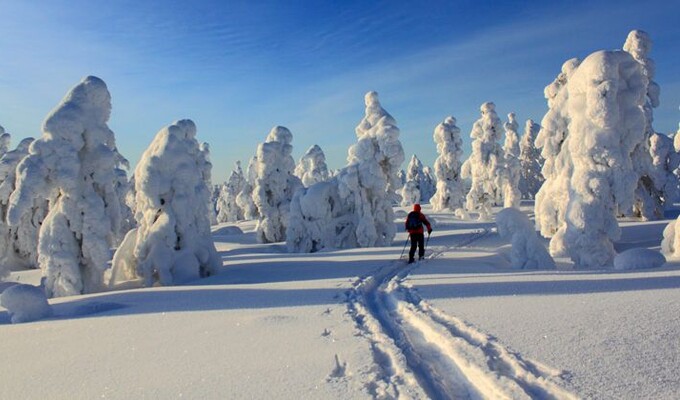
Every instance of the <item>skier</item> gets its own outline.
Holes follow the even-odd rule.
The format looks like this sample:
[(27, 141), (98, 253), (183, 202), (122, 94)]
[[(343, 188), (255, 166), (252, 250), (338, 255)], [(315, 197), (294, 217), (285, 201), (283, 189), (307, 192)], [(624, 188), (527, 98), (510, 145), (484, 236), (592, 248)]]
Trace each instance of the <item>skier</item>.
[(421, 208), (420, 204), (414, 204), (413, 211), (408, 214), (405, 223), (405, 229), (409, 232), (409, 236), (411, 240), (411, 245), (409, 253), (409, 264), (414, 262), (416, 247), (419, 247), (419, 259), (423, 258), (425, 253), (424, 242), (424, 234), (423, 223), (427, 227), (428, 237), (432, 231), (431, 225), (423, 213), (421, 213)]

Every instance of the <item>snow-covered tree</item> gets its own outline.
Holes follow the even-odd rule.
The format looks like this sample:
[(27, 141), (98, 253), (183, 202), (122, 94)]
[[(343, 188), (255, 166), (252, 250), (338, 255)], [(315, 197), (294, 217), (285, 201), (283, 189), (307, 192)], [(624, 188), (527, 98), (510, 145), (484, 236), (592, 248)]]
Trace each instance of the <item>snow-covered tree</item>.
[(11, 140), (11, 136), (8, 132), (7, 134), (5, 130), (1, 125), (0, 128), (0, 157), (9, 151)]
[(366, 110), (365, 116), (356, 128), (357, 142), (349, 148), (348, 165), (329, 181), (318, 183), (296, 193), (291, 204), (287, 240), (288, 249), (292, 252), (312, 252), (327, 248), (345, 248), (383, 246), (390, 245), (396, 233), (392, 205), (395, 200), (395, 192), (400, 185), (398, 174), (400, 166), (404, 160), (403, 148), (399, 140), (399, 130), (393, 117), (382, 108), (376, 92), (368, 92), (365, 97)]
[[(655, 167), (652, 162), (652, 156), (650, 152), (650, 139), (654, 133), (653, 124), (653, 108), (658, 107), (660, 90), (659, 85), (654, 81), (655, 69), (655, 62), (648, 57), (652, 47), (651, 39), (646, 32), (639, 30), (633, 30), (628, 35), (623, 47), (624, 51), (628, 52), (640, 65), (647, 80), (646, 94), (645, 101), (642, 107), (645, 115), (646, 122), (644, 128), (645, 140), (637, 145), (633, 154), (633, 160), (635, 171), (639, 175), (639, 180), (635, 194), (636, 199), (631, 211), (627, 210), (620, 211), (646, 220), (663, 218), (663, 188), (665, 181), (662, 174), (654, 171)], [(654, 177), (661, 177), (662, 181), (656, 181)]]
[(243, 211), (238, 205), (236, 200), (238, 195), (242, 191), (246, 181), (242, 170), (240, 161), (237, 161), (235, 168), (231, 173), (227, 181), (221, 188), (219, 197), (217, 201), (217, 211), (218, 209), (217, 221), (221, 223), (226, 222), (234, 222), (245, 219)]
[(242, 189), (236, 198), (237, 205), (243, 212), (244, 219), (249, 220), (253, 220), (259, 218), (259, 211), (253, 199), (253, 192), (257, 175), (257, 157), (255, 156), (250, 159)]
[(33, 142), (34, 138), (26, 138), (21, 141), (15, 150), (9, 151), (0, 158), (0, 270), (4, 267), (17, 266), (25, 268), (38, 268), (38, 238), (39, 228), (47, 213), (48, 205), (47, 198), (36, 198), (32, 200), (32, 209), (24, 215), (16, 226), (9, 226), (6, 222), (10, 196), (15, 189), (16, 170), (19, 163), (28, 153), (29, 146)]
[(633, 151), (644, 139), (645, 118), (642, 107), (647, 89), (647, 79), (639, 65), (628, 53), (621, 51), (599, 51), (590, 55), (576, 68), (567, 72), (563, 86), (556, 88), (551, 83), (546, 90), (546, 94), (557, 92), (555, 96), (547, 96), (550, 109), (544, 118), (537, 142), (547, 160), (543, 170), (547, 180), (538, 193), (535, 212), (537, 223), (544, 236), (551, 236), (550, 253), (554, 256), (569, 255), (577, 268), (599, 268), (612, 266), (615, 253), (612, 243), (621, 234), (616, 219), (619, 210), (629, 209), (632, 205), (638, 178), (635, 173), (632, 156)]
[(424, 180), (424, 175), (422, 162), (418, 159), (416, 155), (413, 155), (406, 169), (406, 182), (401, 191), (401, 195), (402, 199), (401, 204), (403, 206), (409, 206), (421, 202), (421, 187)]
[(31, 144), (28, 155), (21, 161), (17, 168), (16, 188), (10, 198), (7, 220), (13, 226), (20, 225), (25, 215), (34, 212), (34, 199), (49, 198), (50, 206), (39, 232), (38, 261), (45, 277), (45, 286), (48, 296), (63, 296), (97, 291), (102, 287), (104, 272), (111, 257), (110, 249), (114, 243), (116, 229), (121, 226), (121, 206), (116, 187), (118, 178), (116, 172), (120, 158), (116, 149), (114, 135), (107, 125), (111, 110), (111, 98), (105, 83), (98, 78), (90, 76), (85, 78), (69, 92), (59, 105), (52, 111), (43, 124), (43, 135)]
[(480, 106), (481, 118), (474, 123), (470, 136), (473, 140), (472, 147), (472, 155), (462, 164), (461, 175), (463, 179), (471, 178), (471, 188), (466, 197), (466, 211), (478, 211), (480, 220), (485, 220), (489, 218), (492, 205), (498, 205), (502, 203), (502, 183), (504, 156), (499, 142), (502, 130), (502, 124), (496, 112), (494, 103), (488, 102)]
[(519, 209), (521, 197), (521, 193), (519, 189), (519, 185), (521, 174), (521, 167), (519, 159), (520, 154), (519, 139), (517, 132), (518, 126), (515, 116), (515, 112), (508, 114), (508, 121), (504, 124), (505, 134), (505, 140), (503, 148), (505, 165), (503, 183), (503, 199), (505, 208), (511, 207)]
[(421, 182), (421, 189), (420, 187), (421, 195), (421, 203), (428, 203), (433, 196), (436, 191), (436, 177), (432, 169), (428, 166), (423, 166), (423, 178)]
[(286, 239), (286, 232), (290, 203), (296, 190), (302, 187), (300, 179), (294, 175), (295, 164), (291, 155), (293, 135), (286, 127), (275, 126), (270, 132), (264, 143), (259, 145), (257, 151), (257, 175), (253, 195), (253, 199), (259, 211), (260, 215), (257, 227), (257, 236), (259, 241), (263, 243), (279, 242)]
[(305, 187), (308, 187), (316, 183), (328, 180), (330, 176), (326, 161), (325, 155), (321, 148), (317, 145), (314, 145), (309, 148), (303, 157), (299, 161), (295, 169), (295, 175), (299, 177)]
[(680, 193), (678, 189), (678, 179), (674, 173), (680, 166), (680, 154), (675, 152), (672, 139), (663, 134), (653, 133), (650, 137), (650, 144), (649, 148), (652, 161), (651, 177), (655, 184), (655, 189), (662, 200), (665, 206), (669, 206), (679, 199)]
[(462, 146), (462, 140), (460, 136), (460, 130), (456, 125), (456, 118), (449, 116), (435, 128), (433, 136), (437, 149), (439, 155), (434, 164), (434, 170), (436, 177), (437, 186), (435, 194), (430, 200), (434, 210), (439, 211), (446, 209), (453, 211), (463, 208), (464, 203), (464, 186), (461, 180), (461, 158), (463, 153)]
[(544, 246), (540, 241), (532, 223), (527, 216), (515, 208), (505, 208), (496, 215), (496, 223), (499, 235), (504, 239), (510, 241), (512, 246), (511, 255), (511, 263), (514, 268), (525, 269), (554, 269), (555, 265), (554, 261)]
[[(201, 164), (200, 170), (206, 185), (209, 190), (213, 187), (212, 182), (212, 164), (210, 160), (210, 145), (206, 142), (202, 142), (199, 147), (201, 156), (200, 160)], [(207, 200), (207, 204), (209, 215), (208, 215), (211, 225), (217, 224), (217, 214), (214, 204), (210, 195)]]
[(538, 191), (545, 180), (541, 172), (544, 160), (541, 156), (540, 152), (534, 144), (541, 127), (530, 119), (526, 121), (525, 130), (520, 142), (520, 156), (521, 174), (519, 186), (523, 199), (534, 199)]
[(112, 283), (140, 278), (146, 286), (151, 286), (156, 281), (163, 285), (170, 285), (209, 275), (222, 265), (211, 236), (208, 205), (210, 190), (205, 181), (205, 157), (196, 139), (196, 125), (190, 120), (180, 120), (160, 130), (141, 158), (135, 170), (136, 202), (136, 219), (139, 227), (129, 232), (114, 255)]

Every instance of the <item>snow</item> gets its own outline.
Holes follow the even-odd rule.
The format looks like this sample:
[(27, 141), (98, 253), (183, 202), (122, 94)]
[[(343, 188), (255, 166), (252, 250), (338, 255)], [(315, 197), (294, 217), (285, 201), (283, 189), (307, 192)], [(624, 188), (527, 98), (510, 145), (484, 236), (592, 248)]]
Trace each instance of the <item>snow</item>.
[(614, 260), (614, 270), (626, 270), (647, 269), (658, 268), (662, 266), (666, 263), (666, 258), (658, 251), (642, 248), (634, 248), (623, 251), (617, 255)]
[(504, 156), (504, 173), (502, 186), (504, 207), (510, 207), (519, 208), (521, 198), (520, 185), (521, 172), (519, 138), (517, 131), (519, 126), (516, 120), (515, 113), (509, 113), (507, 122), (503, 124), (505, 131), (505, 139), (503, 148)]
[(25, 284), (16, 284), (4, 290), (0, 296), (0, 305), (6, 309), (13, 324), (20, 323), (30, 322), (49, 317), (52, 313), (51, 307), (48, 303), (44, 288)]
[(318, 145), (314, 145), (309, 148), (300, 160), (295, 169), (295, 175), (299, 177), (305, 187), (308, 187), (314, 184), (328, 180), (330, 176), (328, 169), (324, 152)]
[[(31, 324), (9, 325), (9, 316), (0, 309), (0, 349), (6, 360), (0, 366), (2, 398), (34, 398), (47, 397), (82, 398), (196, 397), (205, 398), (318, 398), (351, 399), (392, 396), (406, 398), (442, 398), (453, 392), (487, 398), (673, 398), (680, 388), (675, 365), (680, 354), (676, 339), (680, 333), (680, 263), (672, 260), (662, 268), (634, 272), (574, 271), (568, 258), (557, 259), (557, 270), (515, 271), (507, 255), (508, 248), (491, 223), (458, 220), (448, 212), (437, 213), (425, 206), (424, 213), (437, 222), (425, 260), (411, 267), (398, 259), (406, 234), (399, 232), (391, 246), (291, 254), (280, 244), (261, 244), (256, 240), (255, 220), (213, 227), (213, 233), (223, 265), (215, 275), (180, 286), (147, 288), (52, 299), (53, 316)], [(618, 250), (641, 247), (656, 250), (666, 222), (632, 222), (622, 223), (622, 237), (615, 244)], [(31, 281), (38, 271), (12, 272), (11, 280)]]
[(437, 149), (438, 157), (434, 164), (434, 170), (437, 182), (436, 191), (433, 197), (430, 201), (434, 210), (440, 211), (446, 209), (454, 212), (463, 208), (465, 196), (463, 184), (461, 180), (461, 158), (463, 153), (462, 146), (462, 140), (460, 136), (460, 130), (456, 125), (456, 118), (449, 116), (435, 128), (433, 136)]
[(243, 191), (246, 181), (241, 168), (240, 162), (237, 161), (234, 169), (230, 175), (227, 182), (221, 186), (218, 199), (216, 203), (217, 215), (217, 222), (233, 222), (245, 219), (244, 213), (237, 201), (238, 195)]
[(524, 133), (520, 142), (520, 153), (521, 175), (519, 185), (523, 199), (535, 199), (535, 196), (545, 180), (541, 172), (544, 160), (541, 156), (540, 151), (536, 148), (535, 141), (541, 128), (537, 123), (530, 119), (526, 121)]
[(502, 209), (497, 215), (495, 219), (499, 235), (504, 239), (511, 241), (511, 263), (513, 267), (521, 269), (554, 269), (555, 265), (554, 261), (541, 241), (535, 232), (534, 225), (525, 214), (515, 207)]

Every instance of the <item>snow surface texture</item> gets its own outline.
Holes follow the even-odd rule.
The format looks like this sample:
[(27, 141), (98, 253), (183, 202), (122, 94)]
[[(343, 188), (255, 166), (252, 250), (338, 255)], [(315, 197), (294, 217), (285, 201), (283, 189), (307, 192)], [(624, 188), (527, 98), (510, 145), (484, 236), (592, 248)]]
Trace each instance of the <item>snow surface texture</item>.
[(437, 148), (438, 158), (435, 160), (434, 167), (437, 183), (435, 195), (430, 199), (433, 209), (439, 211), (446, 209), (455, 212), (463, 207), (465, 197), (463, 184), (461, 181), (461, 159), (463, 154), (462, 145), (462, 140), (460, 136), (460, 130), (456, 125), (456, 118), (449, 116), (435, 128), (433, 138)]
[(258, 208), (253, 199), (253, 191), (256, 179), (257, 179), (257, 157), (255, 156), (250, 159), (242, 189), (238, 194), (236, 198), (236, 205), (243, 211), (243, 215), (246, 220), (258, 219), (260, 215)]
[(308, 187), (314, 184), (328, 180), (330, 176), (326, 162), (326, 158), (324, 153), (318, 145), (314, 145), (307, 150), (307, 151), (299, 161), (299, 162), (295, 169), (295, 175), (299, 177), (305, 187)]
[(118, 179), (117, 172), (121, 158), (116, 149), (114, 135), (107, 125), (111, 110), (111, 97), (104, 82), (98, 78), (90, 76), (85, 78), (69, 92), (59, 105), (52, 111), (43, 124), (43, 135), (31, 144), (28, 155), (20, 163), (17, 168), (16, 190), (11, 194), (7, 218), (10, 225), (19, 226), (26, 215), (34, 213), (35, 199), (47, 198), (50, 202), (50, 209), (40, 229), (38, 251), (38, 262), (46, 278), (45, 288), (49, 297), (72, 295), (97, 291), (103, 287), (103, 275), (111, 256), (110, 249), (115, 242), (115, 234), (120, 231), (122, 221), (120, 197), (116, 190)]
[(246, 182), (241, 166), (240, 161), (237, 161), (235, 169), (231, 173), (226, 183), (222, 185), (216, 207), (218, 212), (217, 219), (218, 223), (229, 222), (235, 222), (244, 219), (244, 213), (237, 203), (237, 197), (242, 191)]
[(21, 284), (16, 284), (3, 291), (0, 295), (0, 305), (8, 310), (12, 323), (21, 323), (34, 321), (48, 317), (53, 313), (48, 303), (44, 288), (31, 285)]
[(394, 194), (400, 183), (398, 172), (401, 164), (404, 160), (403, 148), (399, 140), (399, 130), (393, 117), (381, 107), (377, 92), (368, 92), (365, 97), (365, 116), (356, 128), (358, 142), (350, 147), (348, 158), (349, 165), (328, 181), (316, 184), (304, 190), (298, 191), (292, 201), (290, 211), (290, 221), (287, 233), (287, 245), (290, 252), (312, 252), (327, 248), (344, 248), (385, 246), (390, 245), (396, 233), (392, 203), (397, 200)]
[[(655, 62), (648, 57), (652, 47), (651, 39), (646, 32), (639, 30), (633, 30), (628, 35), (622, 49), (629, 53), (640, 64), (643, 73), (647, 79), (643, 109), (645, 118), (644, 135), (644, 140), (637, 145), (633, 152), (633, 160), (635, 171), (639, 176), (639, 182), (635, 193), (636, 197), (632, 210), (632, 215), (647, 220), (651, 220), (663, 218), (663, 207), (664, 199), (663, 188), (666, 181), (662, 174), (655, 173), (656, 166), (652, 163), (653, 154), (650, 154), (650, 145), (649, 141), (654, 132), (653, 125), (653, 108), (658, 107), (660, 90), (659, 85), (654, 81), (655, 69)], [(631, 214), (627, 209), (621, 211)]]
[(286, 240), (286, 230), (288, 223), (290, 203), (296, 190), (302, 187), (300, 179), (294, 175), (295, 164), (291, 155), (293, 135), (286, 127), (276, 126), (271, 130), (264, 143), (259, 145), (257, 151), (257, 175), (253, 195), (253, 200), (259, 211), (259, 222), (257, 226), (258, 238), (263, 243), (279, 242)]
[(504, 162), (503, 151), (498, 142), (501, 136), (502, 128), (501, 122), (496, 112), (494, 103), (488, 102), (480, 106), (481, 118), (474, 123), (470, 136), (473, 140), (472, 145), (472, 155), (462, 164), (461, 175), (463, 179), (471, 178), (472, 186), (466, 197), (466, 210), (479, 212), (479, 220), (489, 220), (492, 206), (502, 204), (502, 179), (504, 172)]
[(617, 254), (614, 260), (614, 270), (626, 270), (647, 269), (658, 268), (662, 266), (666, 263), (666, 258), (660, 253), (654, 250), (643, 248), (632, 248)]
[(170, 285), (209, 275), (221, 265), (221, 260), (217, 253), (211, 236), (207, 205), (210, 193), (204, 178), (205, 160), (196, 138), (196, 125), (190, 120), (180, 120), (160, 130), (141, 158), (135, 170), (136, 198), (136, 217), (139, 227), (129, 232), (114, 255), (112, 277), (110, 284), (114, 286), (122, 282), (141, 278), (144, 286), (150, 286), (157, 281), (162, 285)]
[(535, 141), (540, 130), (540, 125), (536, 124), (532, 119), (526, 120), (525, 130), (520, 142), (520, 154), (521, 174), (519, 186), (523, 199), (535, 199), (535, 196), (545, 180), (541, 172), (544, 160), (541, 156), (540, 152), (535, 145)]
[(555, 262), (539, 239), (534, 228), (534, 224), (530, 221), (528, 217), (517, 208), (505, 208), (497, 214), (495, 219), (499, 235), (504, 239), (510, 241), (512, 246), (511, 253), (511, 262), (513, 267), (520, 269), (555, 269)]
[(519, 138), (517, 132), (519, 124), (516, 122), (515, 113), (510, 113), (508, 116), (508, 121), (504, 123), (505, 135), (505, 140), (503, 148), (505, 164), (503, 182), (503, 195), (504, 207), (510, 207), (519, 208), (521, 197), (521, 193), (519, 189), (519, 185), (521, 174)]
[(34, 138), (26, 138), (21, 141), (15, 150), (6, 152), (0, 159), (0, 276), (3, 276), (2, 269), (7, 268), (38, 268), (38, 238), (39, 228), (47, 213), (48, 204), (46, 199), (36, 198), (32, 200), (33, 204), (32, 209), (21, 217), (19, 223), (14, 226), (9, 226), (6, 222), (7, 213), (10, 197), (15, 188), (16, 170), (19, 163), (28, 153), (29, 146), (33, 142)]
[(588, 56), (577, 68), (572, 61), (567, 62), (557, 80), (545, 89), (550, 109), (544, 118), (536, 145), (542, 148), (546, 163), (543, 170), (546, 181), (538, 193), (535, 209), (537, 223), (544, 236), (551, 237), (550, 252), (553, 256), (569, 255), (577, 268), (596, 268), (611, 267), (615, 254), (612, 242), (621, 235), (616, 218), (619, 211), (631, 208), (638, 179), (631, 158), (632, 151), (644, 138), (645, 117), (642, 111), (647, 81), (639, 65), (628, 53), (621, 51), (599, 51)]

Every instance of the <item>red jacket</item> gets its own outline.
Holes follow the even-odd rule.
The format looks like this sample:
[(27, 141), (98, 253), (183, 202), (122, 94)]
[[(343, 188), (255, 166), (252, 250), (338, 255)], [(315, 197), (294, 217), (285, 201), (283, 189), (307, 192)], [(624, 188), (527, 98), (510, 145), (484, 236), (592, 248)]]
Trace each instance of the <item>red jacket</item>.
[[(419, 220), (427, 227), (428, 233), (432, 230), (429, 222), (425, 216), (425, 215), (420, 212), (420, 207), (416, 207), (418, 208), (413, 210), (409, 215), (412, 213), (418, 213)], [(407, 227), (408, 219), (408, 215), (405, 221), (405, 228), (409, 233), (410, 234), (423, 234), (424, 230), (422, 225), (418, 228), (409, 230)]]

